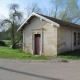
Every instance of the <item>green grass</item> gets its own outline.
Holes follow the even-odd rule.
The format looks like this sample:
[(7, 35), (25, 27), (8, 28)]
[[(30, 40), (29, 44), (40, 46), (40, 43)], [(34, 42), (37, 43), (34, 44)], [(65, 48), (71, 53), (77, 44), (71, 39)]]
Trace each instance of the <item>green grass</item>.
[(62, 54), (58, 55), (58, 58), (63, 58), (70, 59), (74, 59), (75, 60), (80, 59), (80, 50), (73, 50), (75, 51), (66, 52)]
[(9, 47), (1, 47), (0, 45), (0, 58), (4, 58), (15, 59), (24, 59), (37, 60), (46, 60), (46, 58), (42, 56), (31, 56), (33, 55), (23, 53), (20, 49), (12, 49)]
[(8, 43), (12, 41), (10, 40), (1, 40), (4, 41), (6, 43)]
[(3, 41), (8, 45), (12, 44), (11, 43), (11, 40), (1, 40)]

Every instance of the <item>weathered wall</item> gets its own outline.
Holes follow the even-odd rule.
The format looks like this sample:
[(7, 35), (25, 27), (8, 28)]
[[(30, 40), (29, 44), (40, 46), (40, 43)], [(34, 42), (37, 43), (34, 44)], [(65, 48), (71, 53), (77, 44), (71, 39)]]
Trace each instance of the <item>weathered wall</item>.
[(23, 33), (23, 51), (26, 52), (31, 52), (29, 53), (33, 54), (33, 50), (32, 41), (32, 37), (33, 33), (32, 35), (33, 29), (38, 28), (40, 28), (46, 24), (46, 22), (44, 21), (42, 21), (38, 18), (36, 17), (34, 18), (30, 21), (30, 24), (26, 24), (28, 25), (24, 28)]
[[(58, 45), (57, 46), (58, 50), (58, 54), (63, 53), (67, 51), (71, 51), (77, 49), (79, 49), (80, 47), (79, 45), (74, 46), (74, 32), (76, 32), (78, 34), (80, 31), (77, 29), (73, 29), (64, 27), (60, 27), (59, 29), (58, 27), (58, 34), (57, 39), (58, 37), (57, 41)], [(76, 44), (78, 41), (79, 40), (76, 40)], [(77, 37), (78, 37), (78, 36), (77, 35)]]
[[(53, 26), (49, 23), (45, 22), (47, 21), (41, 20), (40, 19), (36, 17), (32, 19), (30, 23), (31, 24), (29, 24), (24, 28), (23, 33), (23, 51), (26, 52), (30, 52), (32, 55), (34, 52), (34, 34), (39, 33), (41, 34), (41, 53), (39, 54), (49, 56), (57, 55), (57, 28)], [(44, 29), (39, 29), (42, 28)]]
[(72, 33), (71, 29), (67, 29), (67, 28), (60, 27), (59, 29), (58, 27), (58, 37), (57, 35), (58, 39), (58, 42), (57, 40), (58, 44), (57, 47), (58, 45), (58, 54), (61, 53), (68, 51), (70, 51), (72, 47), (71, 43), (72, 45), (72, 35), (71, 31)]
[(57, 55), (57, 27), (53, 26), (49, 23), (48, 23), (44, 26), (43, 26), (45, 30), (43, 32), (43, 42), (44, 40), (43, 45), (44, 48), (43, 49), (44, 55), (50, 56), (54, 56)]

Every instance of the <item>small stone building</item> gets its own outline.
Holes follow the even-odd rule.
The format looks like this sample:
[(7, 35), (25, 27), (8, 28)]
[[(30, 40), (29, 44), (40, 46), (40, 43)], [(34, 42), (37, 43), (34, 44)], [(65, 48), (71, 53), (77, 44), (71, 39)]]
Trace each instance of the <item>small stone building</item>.
[(22, 30), (23, 32), (23, 50), (24, 52), (28, 52), (32, 54), (33, 55), (39, 55), (52, 56), (59, 55), (57, 54), (63, 53), (67, 51), (73, 51), (71, 50), (79, 49), (80, 47), (80, 26), (76, 24), (71, 23), (60, 20), (54, 18), (39, 14), (35, 13), (32, 13), (24, 23), (19, 27), (18, 31)]

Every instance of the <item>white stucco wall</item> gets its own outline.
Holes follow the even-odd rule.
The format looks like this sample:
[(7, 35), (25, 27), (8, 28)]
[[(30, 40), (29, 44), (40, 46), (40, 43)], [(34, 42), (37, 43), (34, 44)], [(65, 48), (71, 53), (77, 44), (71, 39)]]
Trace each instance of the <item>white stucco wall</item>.
[[(78, 33), (76, 34), (80, 33), (80, 31), (77, 29), (68, 28), (64, 27), (60, 27), (59, 29), (58, 27), (58, 37), (57, 35), (58, 39), (57, 38), (58, 42), (58, 46), (57, 44), (58, 50), (58, 54), (63, 53), (67, 51), (71, 51), (77, 49), (79, 49), (80, 47), (79, 45), (74, 46), (74, 32)], [(78, 42), (76, 39), (76, 44)], [(77, 35), (77, 37), (78, 37), (78, 36)]]
[(39, 54), (49, 56), (57, 55), (57, 28), (56, 27), (51, 25), (52, 24), (45, 22), (47, 21), (41, 20), (40, 19), (36, 17), (32, 19), (30, 23), (31, 24), (29, 24), (24, 28), (23, 33), (23, 51), (26, 52), (30, 52), (32, 55), (34, 52), (34, 34), (38, 34), (37, 33), (41, 34), (41, 53)]
[(43, 49), (44, 55), (50, 56), (54, 56), (57, 55), (57, 27), (53, 26), (49, 23), (48, 23), (44, 26), (42, 27), (44, 27), (43, 36), (43, 40), (44, 40), (43, 44), (44, 48)]
[(72, 30), (70, 29), (65, 28), (61, 27), (59, 28), (58, 29), (58, 37), (57, 35), (58, 39), (58, 54), (61, 53), (68, 51), (70, 51), (72, 48)]
[(33, 51), (33, 46), (32, 48), (33, 44), (32, 46), (32, 39), (33, 41), (32, 36), (34, 34), (35, 34), (33, 29), (42, 28), (42, 26), (43, 26), (47, 23), (44, 21), (42, 21), (38, 18), (36, 17), (30, 21), (30, 24), (26, 25), (23, 31), (23, 51), (26, 52), (30, 52), (32, 55)]

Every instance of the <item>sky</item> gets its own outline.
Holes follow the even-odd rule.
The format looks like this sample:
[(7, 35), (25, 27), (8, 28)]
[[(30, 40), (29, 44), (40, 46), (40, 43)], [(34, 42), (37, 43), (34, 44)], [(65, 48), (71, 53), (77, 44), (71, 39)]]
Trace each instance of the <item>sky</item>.
[(32, 3), (37, 3), (40, 8), (44, 8), (42, 7), (47, 8), (50, 6), (50, 0), (0, 0), (0, 17), (3, 16), (8, 17), (9, 12), (8, 7), (8, 5), (12, 3), (16, 3), (19, 4), (21, 12), (22, 11), (24, 11), (27, 5), (28, 4), (34, 2)]
[[(8, 8), (10, 4), (15, 3), (19, 5), (20, 11), (25, 12), (28, 12), (26, 11), (25, 10), (25, 9), (29, 3), (37, 3), (38, 7), (39, 6), (42, 10), (44, 6), (44, 9), (47, 8), (51, 7), (50, 6), (50, 0), (0, 0), (0, 19), (9, 18), (9, 8)], [(3, 28), (0, 28), (0, 33), (2, 29)], [(26, 15), (24, 12), (25, 17)]]
[[(20, 11), (26, 12), (25, 9), (29, 3), (37, 3), (40, 8), (42, 9), (45, 8), (43, 9), (48, 9), (49, 10), (51, 6), (51, 5), (50, 1), (52, 0), (0, 0), (0, 18), (5, 18), (3, 17), (8, 18), (9, 16), (8, 17), (9, 14), (8, 5), (13, 3), (17, 3), (20, 7)], [(78, 5), (80, 6), (80, 0), (76, 0), (78, 1)], [(44, 11), (45, 13), (45, 10)], [(24, 15), (25, 15), (25, 14), (24, 13)]]
[[(40, 8), (49, 9), (50, 6), (51, 8), (51, 5), (50, 0), (0, 0), (0, 18), (1, 16), (8, 17), (9, 12), (8, 7), (8, 5), (12, 3), (16, 3), (19, 4), (21, 12), (22, 11), (24, 11), (27, 5), (28, 4), (34, 2), (32, 3), (37, 3)], [(80, 0), (78, 0), (78, 4), (80, 5)]]
[[(20, 6), (20, 10), (24, 12), (25, 12), (25, 10), (26, 6), (30, 3), (37, 3), (40, 8), (42, 9), (45, 8), (43, 9), (48, 9), (49, 10), (51, 6), (51, 2), (50, 1), (52, 0), (0, 0), (0, 19), (2, 17), (6, 17), (7, 18), (9, 13), (8, 6), (8, 5), (12, 3), (16, 3)], [(80, 0), (76, 0), (78, 1), (78, 5), (80, 5)]]

